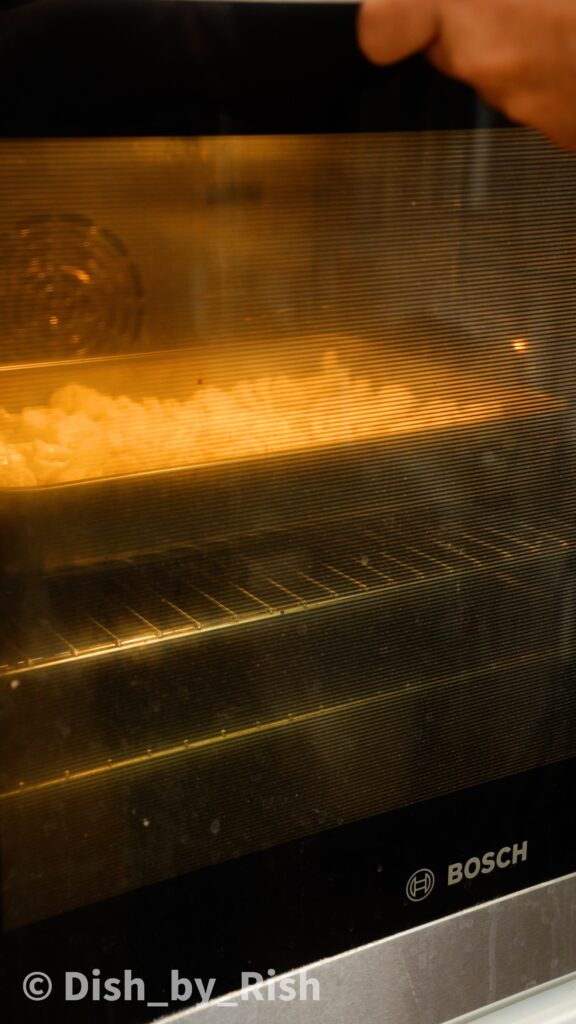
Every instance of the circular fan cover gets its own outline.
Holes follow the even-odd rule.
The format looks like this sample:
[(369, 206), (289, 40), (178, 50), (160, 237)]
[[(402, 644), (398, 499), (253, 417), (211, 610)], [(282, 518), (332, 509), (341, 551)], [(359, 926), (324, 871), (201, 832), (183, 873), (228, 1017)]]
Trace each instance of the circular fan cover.
[(33, 218), (18, 225), (0, 241), (0, 356), (4, 362), (37, 361), (93, 356), (133, 350), (139, 341), (142, 327), (142, 292), (138, 273), (122, 243), (109, 231), (80, 216), (68, 215), (53, 215)]

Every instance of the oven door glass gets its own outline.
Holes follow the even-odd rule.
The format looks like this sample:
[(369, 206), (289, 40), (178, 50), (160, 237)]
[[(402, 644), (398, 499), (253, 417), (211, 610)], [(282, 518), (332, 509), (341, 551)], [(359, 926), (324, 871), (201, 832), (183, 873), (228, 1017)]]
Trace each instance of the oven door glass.
[(574, 685), (574, 354), (576, 311), (576, 174), (572, 160), (525, 131), (507, 129), (469, 132), (2, 142), (0, 240), (0, 500), (2, 563), (0, 634), (0, 800), (3, 928), (9, 933), (104, 902), (471, 787), (572, 758), (576, 753)]

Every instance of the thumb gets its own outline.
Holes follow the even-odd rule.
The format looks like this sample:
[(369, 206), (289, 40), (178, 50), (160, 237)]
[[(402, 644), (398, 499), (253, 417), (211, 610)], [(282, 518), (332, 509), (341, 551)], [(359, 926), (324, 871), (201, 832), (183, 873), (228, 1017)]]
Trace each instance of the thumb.
[(438, 28), (437, 9), (439, 0), (367, 0), (360, 7), (357, 26), (359, 46), (367, 58), (377, 64), (390, 64), (401, 60), (416, 52), (425, 49), (434, 41)]

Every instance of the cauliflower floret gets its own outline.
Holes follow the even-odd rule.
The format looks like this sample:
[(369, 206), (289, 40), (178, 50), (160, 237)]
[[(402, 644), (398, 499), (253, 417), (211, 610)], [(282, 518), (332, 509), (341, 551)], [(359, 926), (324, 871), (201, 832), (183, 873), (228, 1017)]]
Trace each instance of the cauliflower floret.
[(449, 398), (420, 401), (412, 391), (398, 384), (377, 387), (369, 377), (357, 377), (340, 362), (337, 352), (326, 352), (319, 372), (306, 378), (272, 377), (241, 381), (228, 390), (212, 386), (199, 388), (185, 401), (147, 397), (138, 402), (126, 395), (109, 396), (74, 382), (56, 390), (45, 407), (26, 407), (18, 415), (0, 409), (0, 486), (16, 487), (61, 483), (177, 466), (198, 466), (211, 462), (338, 443), (390, 434), (453, 425), (501, 414), (499, 402), (459, 404)]
[(13, 446), (0, 443), (0, 485), (6, 487), (22, 487), (35, 486), (38, 481), (30, 466), (25, 454), (19, 451)]
[(49, 403), (50, 409), (60, 411), (68, 415), (81, 412), (92, 418), (96, 418), (106, 414), (114, 400), (110, 397), (102, 394), (91, 388), (72, 383), (55, 391), (51, 397)]

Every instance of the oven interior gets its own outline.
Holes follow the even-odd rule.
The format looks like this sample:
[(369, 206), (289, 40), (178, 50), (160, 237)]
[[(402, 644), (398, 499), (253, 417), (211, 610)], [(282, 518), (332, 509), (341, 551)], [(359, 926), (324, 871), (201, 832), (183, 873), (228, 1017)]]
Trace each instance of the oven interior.
[(4, 926), (9, 929), (294, 839), (574, 755), (573, 637), (573, 373), (576, 184), (569, 159), (522, 129), (475, 132), (3, 142), (0, 173), (0, 504), (2, 575), (0, 630), (0, 809)]

